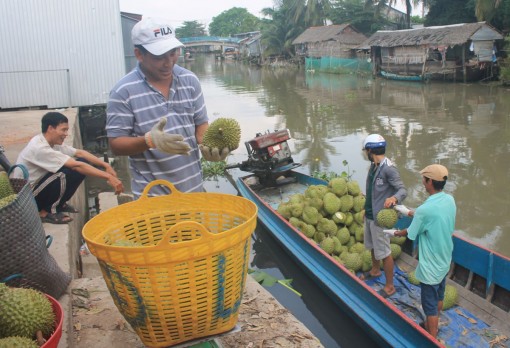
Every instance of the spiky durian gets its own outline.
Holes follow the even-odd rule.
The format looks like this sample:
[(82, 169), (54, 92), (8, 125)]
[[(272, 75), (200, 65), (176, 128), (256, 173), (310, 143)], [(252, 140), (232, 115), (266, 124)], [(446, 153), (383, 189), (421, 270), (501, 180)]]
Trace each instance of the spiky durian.
[(376, 217), (377, 223), (380, 226), (384, 228), (388, 228), (389, 229), (394, 227), (397, 222), (398, 218), (397, 212), (393, 209), (385, 208), (379, 211)]
[(39, 346), (35, 340), (26, 337), (12, 336), (11, 337), (7, 337), (0, 339), (0, 348), (39, 348)]
[(8, 177), (7, 173), (2, 171), (1, 173), (0, 171), (0, 199), (6, 198), (7, 197), (15, 193), (10, 183), (9, 177)]
[(14, 201), (17, 197), (17, 195), (18, 194), (14, 193), (10, 195), (1, 199), (0, 200), (0, 209), (8, 205)]
[(329, 181), (328, 186), (333, 193), (339, 197), (345, 195), (348, 191), (347, 187), (347, 183), (345, 179), (340, 177), (336, 177), (338, 178), (334, 178)]
[(231, 151), (236, 150), (239, 146), (241, 134), (241, 129), (239, 124), (236, 119), (230, 118), (218, 118), (211, 123), (208, 128), (204, 135), (203, 140), (203, 145), (211, 148), (215, 148), (222, 149), (226, 147)]
[(45, 337), (49, 336), (54, 329), (55, 315), (50, 301), (44, 294), (36, 290), (27, 288), (11, 288), (0, 282), (0, 306), (2, 313), (0, 317), (0, 337), (20, 336), (30, 338), (34, 338), (39, 329)]
[(351, 180), (352, 181), (348, 181), (347, 184), (348, 193), (353, 196), (358, 196), (361, 192), (361, 190), (357, 181)]
[(452, 307), (457, 303), (458, 295), (457, 289), (453, 286), (449, 284), (447, 284), (445, 288), (445, 291), (443, 303), (443, 310), (446, 310)]

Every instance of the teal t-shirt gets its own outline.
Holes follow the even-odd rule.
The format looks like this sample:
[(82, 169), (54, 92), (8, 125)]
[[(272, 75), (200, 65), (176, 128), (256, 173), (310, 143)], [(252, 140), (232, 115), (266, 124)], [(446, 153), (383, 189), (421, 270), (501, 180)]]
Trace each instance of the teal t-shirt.
[(452, 257), (453, 247), (452, 235), (454, 231), (456, 214), (456, 207), (454, 199), (452, 196), (443, 192), (439, 192), (430, 196), (421, 206), (416, 209), (412, 222), (408, 229), (408, 238), (414, 240), (418, 237), (419, 262), (416, 272), (416, 277), (420, 282), (431, 285), (439, 284), (447, 274), (449, 270)]

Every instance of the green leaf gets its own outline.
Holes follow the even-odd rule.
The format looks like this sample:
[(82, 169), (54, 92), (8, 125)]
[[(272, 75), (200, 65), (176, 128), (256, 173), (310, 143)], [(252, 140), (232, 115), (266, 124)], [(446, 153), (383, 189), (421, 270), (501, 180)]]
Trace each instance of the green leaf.
[(293, 279), (289, 279), (279, 280), (265, 272), (258, 270), (249, 269), (248, 272), (254, 279), (256, 281), (263, 286), (269, 287), (272, 286), (277, 283), (281, 284), (281, 285), (290, 290), (299, 296), (301, 296), (301, 294), (292, 288), (291, 284), (292, 280)]

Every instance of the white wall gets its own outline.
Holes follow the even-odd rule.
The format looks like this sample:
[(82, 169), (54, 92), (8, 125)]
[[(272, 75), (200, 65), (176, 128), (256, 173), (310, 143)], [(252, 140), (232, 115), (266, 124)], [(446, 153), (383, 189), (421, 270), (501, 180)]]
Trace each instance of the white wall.
[(2, 54), (0, 61), (0, 109), (36, 106), (46, 106), (50, 108), (87, 105), (105, 103), (111, 88), (125, 73), (120, 11), (118, 0), (20, 0), (12, 1), (2, 0), (0, 4), (0, 12), (2, 16), (0, 23), (0, 39)]

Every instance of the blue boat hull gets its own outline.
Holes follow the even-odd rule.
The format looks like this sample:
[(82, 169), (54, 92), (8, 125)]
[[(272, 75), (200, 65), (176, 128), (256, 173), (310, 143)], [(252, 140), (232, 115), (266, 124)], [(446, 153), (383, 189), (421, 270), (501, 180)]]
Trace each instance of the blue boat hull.
[(381, 75), (387, 79), (391, 80), (404, 81), (415, 81), (419, 82), (424, 80), (422, 75), (402, 75), (391, 73), (384, 71), (381, 70)]
[[(336, 262), (314, 242), (310, 240), (292, 226), (283, 218), (266, 202), (244, 182), (245, 178), (241, 178), (236, 181), (241, 195), (257, 204), (259, 210), (258, 215), (259, 220), (270, 232), (286, 251), (300, 266), (328, 295), (332, 299), (366, 330), (381, 346), (396, 347), (425, 347), (440, 346), (438, 342), (394, 306), (380, 296), (371, 288), (344, 267)], [(304, 185), (325, 184), (323, 181), (296, 172), (292, 174)]]

